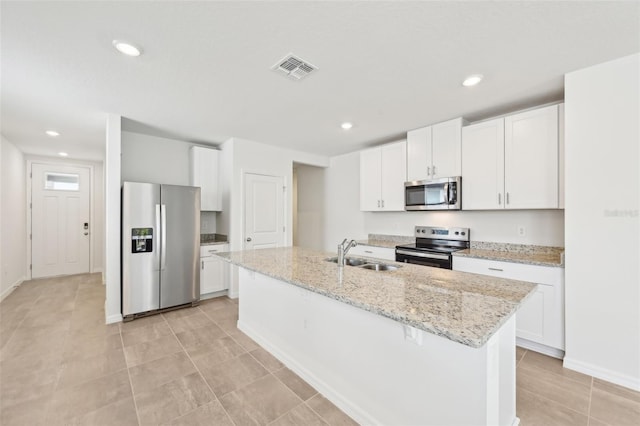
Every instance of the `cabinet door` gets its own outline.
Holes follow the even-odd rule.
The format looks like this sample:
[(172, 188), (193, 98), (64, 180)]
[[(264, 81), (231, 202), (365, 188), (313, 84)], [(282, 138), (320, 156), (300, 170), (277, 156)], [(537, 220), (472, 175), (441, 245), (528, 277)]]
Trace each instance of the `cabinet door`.
[(462, 117), (449, 121), (433, 125), (432, 128), (432, 160), (431, 177), (432, 179), (444, 177), (461, 176), (461, 149)]
[(191, 174), (190, 185), (201, 187), (201, 211), (221, 211), (221, 202), (219, 188), (219, 166), (218, 162), (219, 150), (193, 146), (190, 150)]
[(406, 160), (407, 164), (407, 181), (417, 181), (431, 179), (430, 173), (432, 160), (432, 130), (430, 126), (418, 129), (407, 132), (407, 156)]
[(462, 210), (477, 210), (502, 209), (504, 201), (504, 120), (501, 118), (469, 126), (462, 128)]
[(558, 105), (547, 107), (512, 115), (505, 118), (505, 160), (504, 164), (505, 174), (505, 208), (512, 209), (558, 208)]
[(381, 192), (382, 170), (381, 157), (381, 148), (375, 148), (371, 149), (360, 151), (360, 211), (377, 211), (381, 209), (381, 203), (382, 199)]
[(381, 247), (359, 244), (351, 249), (347, 255), (354, 256), (362, 256), (380, 259), (391, 261), (395, 261), (395, 248), (389, 248)]
[(382, 201), (381, 206), (382, 210), (387, 211), (404, 211), (404, 186), (406, 174), (406, 140), (382, 146), (381, 149), (382, 172), (381, 181), (381, 197)]

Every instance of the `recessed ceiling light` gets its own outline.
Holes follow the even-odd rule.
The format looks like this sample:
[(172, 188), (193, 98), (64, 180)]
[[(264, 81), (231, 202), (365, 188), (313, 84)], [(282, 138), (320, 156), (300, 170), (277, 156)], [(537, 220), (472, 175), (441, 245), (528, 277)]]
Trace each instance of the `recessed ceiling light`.
[(56, 131), (52, 130), (48, 130), (45, 132), (48, 136), (52, 137), (56, 137), (60, 136), (60, 133)]
[(479, 74), (469, 75), (463, 82), (462, 85), (468, 87), (476, 85), (483, 79), (483, 75)]
[(59, 152), (58, 155), (63, 157), (67, 157), (68, 155), (68, 153), (64, 152)]
[(353, 126), (353, 124), (349, 122), (345, 122), (341, 124), (341, 128), (345, 130), (348, 130), (352, 128)]
[(113, 45), (117, 50), (126, 55), (134, 57), (140, 56), (141, 50), (137, 47), (127, 42), (120, 40), (113, 40)]

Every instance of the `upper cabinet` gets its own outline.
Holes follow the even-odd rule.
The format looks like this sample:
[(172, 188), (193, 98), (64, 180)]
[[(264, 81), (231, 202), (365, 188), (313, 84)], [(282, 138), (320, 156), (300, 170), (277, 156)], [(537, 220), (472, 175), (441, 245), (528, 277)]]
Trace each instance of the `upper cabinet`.
[(190, 184), (201, 188), (201, 211), (221, 211), (221, 200), (219, 188), (219, 150), (196, 146), (190, 147)]
[(412, 130), (407, 133), (407, 181), (428, 180), (461, 175), (461, 134), (464, 121), (461, 117), (427, 127)]
[(397, 142), (361, 151), (360, 156), (360, 210), (365, 211), (404, 211), (404, 184), (406, 176), (406, 140)]
[(462, 190), (463, 210), (506, 209), (550, 209), (559, 207), (559, 171), (558, 104), (512, 115), (506, 117), (475, 124), (462, 129)]

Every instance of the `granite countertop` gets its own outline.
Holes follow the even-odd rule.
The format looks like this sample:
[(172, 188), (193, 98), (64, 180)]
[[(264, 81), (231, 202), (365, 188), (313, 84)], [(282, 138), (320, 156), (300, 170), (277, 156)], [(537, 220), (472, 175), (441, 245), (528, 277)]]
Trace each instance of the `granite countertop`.
[(219, 256), (233, 264), (306, 289), (365, 310), (472, 347), (480, 347), (515, 313), (517, 309), (533, 292), (535, 284), (518, 281), (409, 264), (390, 263), (401, 267), (395, 271), (377, 272), (351, 266), (340, 267), (324, 260), (336, 254), (295, 247), (224, 253)]
[(227, 236), (222, 234), (200, 234), (200, 246), (208, 245), (227, 244), (228, 240)]
[(527, 245), (480, 242), (472, 242), (470, 249), (454, 252), (452, 256), (469, 257), (490, 260), (518, 263), (542, 266), (560, 267), (564, 267), (564, 248), (560, 247), (554, 247)]

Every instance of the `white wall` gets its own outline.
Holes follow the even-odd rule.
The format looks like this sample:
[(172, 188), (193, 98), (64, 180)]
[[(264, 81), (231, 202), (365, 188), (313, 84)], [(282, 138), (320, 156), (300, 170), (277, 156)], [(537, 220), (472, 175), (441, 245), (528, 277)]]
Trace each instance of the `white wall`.
[(98, 162), (68, 159), (64, 159), (57, 157), (46, 157), (42, 156), (26, 155), (25, 160), (27, 161), (43, 163), (88, 166), (93, 167), (93, 181), (91, 185), (93, 222), (91, 225), (91, 245), (90, 249), (92, 272), (103, 272), (104, 258), (104, 218), (105, 214), (104, 203), (104, 168), (102, 162)]
[[(145, 182), (178, 185), (190, 185), (190, 172), (189, 149), (196, 144), (184, 141), (131, 132), (123, 131), (122, 138), (121, 177), (123, 181)], [(201, 233), (216, 233), (217, 212), (201, 212)]]
[(297, 205), (293, 205), (293, 209), (296, 214), (294, 226), (297, 231), (297, 240), (294, 245), (321, 250), (324, 248), (324, 236), (325, 226), (324, 219), (325, 215), (324, 208), (326, 196), (325, 191), (325, 168), (302, 165), (298, 165), (296, 169), (297, 183), (294, 187), (294, 191), (297, 191)]
[(121, 116), (113, 114), (108, 114), (106, 122), (105, 167), (105, 248), (104, 276), (106, 287), (105, 315), (107, 324), (122, 321), (121, 304), (120, 252), (121, 230), (120, 226), (121, 218)]
[[(330, 158), (330, 166), (325, 172), (325, 235), (324, 248), (329, 251), (334, 251), (337, 244), (345, 238), (364, 239), (371, 233), (412, 236), (415, 225), (470, 227), (472, 241), (484, 241), (555, 246), (564, 246), (564, 214), (562, 210), (477, 211), (433, 212), (361, 212), (359, 205), (359, 153), (355, 152)], [(517, 235), (517, 229), (520, 225), (525, 226), (526, 234), (523, 238)], [(300, 239), (305, 231), (300, 229)]]
[(122, 162), (121, 171), (122, 181), (144, 182), (179, 185), (189, 185), (189, 149), (193, 144), (183, 141), (123, 131), (122, 136)]
[[(218, 215), (217, 232), (228, 235), (231, 251), (243, 250), (244, 233), (243, 224), (244, 184), (243, 177), (244, 173), (253, 173), (284, 177), (286, 190), (284, 201), (285, 245), (292, 245), (292, 178), (293, 162), (308, 164), (321, 167), (326, 167), (330, 161), (327, 157), (279, 148), (261, 143), (235, 138), (231, 138), (222, 145), (220, 160), (222, 177), (221, 182), (223, 211)], [(232, 268), (230, 296), (237, 297), (237, 276)]]
[(565, 366), (640, 391), (640, 220), (639, 216), (640, 194), (640, 122), (640, 55), (637, 54), (567, 74), (565, 78), (566, 194), (566, 274), (565, 279), (566, 317), (566, 349)]
[(25, 159), (23, 153), (15, 146), (2, 136), (0, 151), (0, 196), (1, 200), (0, 209), (1, 214), (0, 219), (0, 299), (4, 296), (8, 295), (14, 286), (19, 285), (26, 277), (26, 189), (25, 184), (26, 180)]

